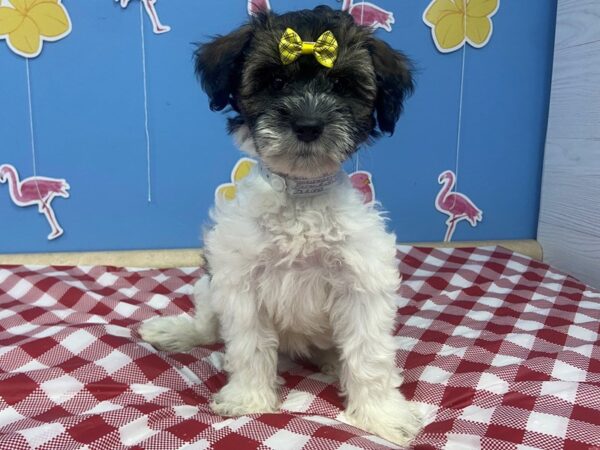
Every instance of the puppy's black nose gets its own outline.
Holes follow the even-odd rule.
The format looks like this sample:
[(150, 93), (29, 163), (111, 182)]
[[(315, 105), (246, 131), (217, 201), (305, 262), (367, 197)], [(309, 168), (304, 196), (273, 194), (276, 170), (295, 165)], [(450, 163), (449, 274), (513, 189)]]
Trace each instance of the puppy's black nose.
[(311, 142), (319, 138), (322, 133), (324, 128), (324, 124), (321, 120), (313, 118), (306, 117), (297, 119), (292, 125), (292, 129), (296, 134), (299, 140), (306, 142)]

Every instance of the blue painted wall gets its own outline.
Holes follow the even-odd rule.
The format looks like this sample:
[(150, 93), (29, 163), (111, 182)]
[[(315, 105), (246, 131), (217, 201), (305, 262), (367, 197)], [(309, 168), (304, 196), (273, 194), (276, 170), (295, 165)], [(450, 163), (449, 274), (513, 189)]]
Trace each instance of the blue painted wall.
[[(66, 234), (48, 243), (49, 225), (34, 207), (18, 208), (11, 203), (6, 185), (0, 185), (0, 252), (63, 251), (188, 247), (201, 245), (200, 234), (217, 185), (227, 182), (231, 168), (240, 155), (224, 131), (224, 116), (209, 112), (205, 96), (198, 87), (192, 70), (192, 43), (218, 33), (226, 33), (246, 18), (246, 0), (212, 1), (185, 0), (157, 2), (162, 22), (172, 26), (172, 32), (155, 36), (145, 15), (151, 133), (153, 202), (147, 203), (146, 173), (139, 9), (135, 1), (124, 11), (112, 0), (64, 1), (73, 21), (73, 33), (57, 43), (46, 43), (42, 55), (30, 61), (39, 175), (68, 179), (71, 189), (71, 199), (55, 198), (53, 206)], [(474, 229), (464, 222), (458, 225), (454, 240), (534, 238), (536, 234), (541, 166), (549, 97), (556, 5), (555, 0), (503, 0), (493, 20), (495, 33), (484, 49), (467, 48), (462, 141), (459, 162), (459, 190), (470, 196), (484, 212), (484, 221)], [(378, 35), (409, 55), (418, 65), (416, 94), (410, 99), (394, 137), (384, 139), (359, 155), (359, 167), (374, 173), (377, 196), (390, 212), (391, 224), (401, 241), (430, 241), (443, 240), (446, 217), (434, 209), (438, 174), (454, 167), (460, 81), (461, 51), (443, 55), (437, 51), (421, 15), (429, 2), (422, 0), (376, 0), (378, 5), (394, 12), (396, 21), (392, 34), (379, 30)], [(24, 178), (33, 174), (28, 122), (25, 60), (11, 53), (4, 42), (0, 41), (0, 163), (12, 163)], [(334, 0), (271, 0), (278, 11), (308, 7), (323, 3), (339, 8)]]

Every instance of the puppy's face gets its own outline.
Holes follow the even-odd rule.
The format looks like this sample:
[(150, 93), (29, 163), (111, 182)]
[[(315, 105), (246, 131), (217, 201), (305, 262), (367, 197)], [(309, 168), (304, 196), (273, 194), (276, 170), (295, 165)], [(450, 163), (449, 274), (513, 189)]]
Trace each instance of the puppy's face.
[[(257, 154), (272, 171), (288, 175), (314, 177), (337, 171), (342, 163), (364, 142), (382, 132), (392, 133), (401, 111), (404, 97), (413, 87), (408, 63), (404, 56), (373, 36), (369, 29), (357, 26), (349, 14), (322, 6), (315, 9), (289, 13), (283, 15), (267, 14), (259, 16), (232, 33), (200, 46), (196, 54), (196, 68), (214, 111), (230, 106), (238, 115), (230, 120), (230, 130), (235, 133), (243, 150)], [(331, 31), (338, 42), (338, 56), (332, 68), (322, 66), (312, 54), (303, 55), (291, 64), (283, 64), (278, 45), (287, 28), (294, 29), (305, 42), (314, 42), (326, 31)]]

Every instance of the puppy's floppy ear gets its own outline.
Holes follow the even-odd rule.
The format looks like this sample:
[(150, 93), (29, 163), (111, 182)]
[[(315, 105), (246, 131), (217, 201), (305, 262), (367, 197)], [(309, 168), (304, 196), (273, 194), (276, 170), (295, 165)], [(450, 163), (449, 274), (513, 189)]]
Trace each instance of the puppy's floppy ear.
[(377, 81), (377, 94), (375, 105), (378, 126), (381, 131), (385, 133), (393, 134), (395, 127), (403, 108), (403, 102), (412, 92), (414, 88), (411, 70), (411, 63), (405, 55), (393, 49), (385, 42), (379, 39), (372, 37), (369, 42), (369, 48), (372, 58)]
[(199, 45), (195, 53), (195, 67), (196, 73), (200, 80), (203, 89), (207, 94), (210, 100), (210, 109), (218, 111), (222, 110), (229, 104), (234, 110), (238, 111), (236, 98), (241, 78), (245, 52), (249, 45), (253, 35), (253, 29), (251, 24), (246, 24), (226, 36), (218, 36), (210, 42)]

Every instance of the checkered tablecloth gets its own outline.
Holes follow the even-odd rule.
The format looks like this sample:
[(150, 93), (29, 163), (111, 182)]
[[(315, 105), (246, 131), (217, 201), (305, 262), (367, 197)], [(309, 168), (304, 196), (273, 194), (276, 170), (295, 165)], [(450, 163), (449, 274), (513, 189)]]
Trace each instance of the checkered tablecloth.
[[(285, 383), (282, 389), (282, 413), (233, 418), (215, 417), (206, 404), (227, 380), (221, 366), (223, 347), (219, 344), (198, 348), (190, 353), (165, 354), (140, 341), (136, 331), (141, 321), (159, 314), (168, 315), (191, 312), (191, 285), (202, 274), (198, 269), (132, 270), (109, 267), (48, 267), (0, 266), (0, 449), (204, 449), (376, 449), (394, 446), (343, 423), (342, 404), (334, 379), (319, 373), (314, 367), (282, 359), (279, 366)], [(415, 442), (415, 448), (562, 449), (600, 448), (600, 294), (548, 266), (500, 248), (448, 250), (399, 247), (399, 262), (403, 279), (397, 329), (397, 364), (404, 369), (403, 393), (421, 405), (428, 423)]]

